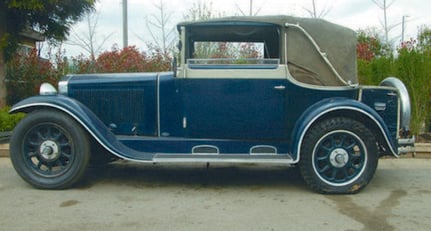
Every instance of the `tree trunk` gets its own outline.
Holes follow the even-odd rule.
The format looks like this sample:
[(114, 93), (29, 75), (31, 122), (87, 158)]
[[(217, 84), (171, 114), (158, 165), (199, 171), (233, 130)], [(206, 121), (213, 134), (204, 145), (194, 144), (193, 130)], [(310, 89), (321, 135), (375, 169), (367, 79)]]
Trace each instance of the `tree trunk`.
[[(2, 45), (5, 45), (0, 43), (0, 108), (2, 108), (6, 106), (6, 98), (7, 94), (6, 83), (6, 76), (5, 63)], [(5, 13), (6, 15), (5, 9), (1, 6), (0, 13), (0, 42), (3, 41), (6, 34), (6, 20)]]

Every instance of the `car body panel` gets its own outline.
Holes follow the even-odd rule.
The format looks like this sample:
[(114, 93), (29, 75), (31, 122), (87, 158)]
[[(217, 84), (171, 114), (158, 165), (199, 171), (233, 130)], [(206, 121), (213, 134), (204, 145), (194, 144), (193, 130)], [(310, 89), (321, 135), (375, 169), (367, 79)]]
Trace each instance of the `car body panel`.
[[(156, 154), (215, 154), (238, 155), (289, 155), (295, 162), (299, 161), (300, 141), (307, 130), (318, 117), (335, 110), (357, 111), (375, 119), (374, 121), (381, 129), (390, 147), (396, 146), (392, 135), (381, 117), (370, 107), (356, 100), (359, 92), (359, 88), (343, 87), (331, 90), (300, 86), (292, 83), (286, 79), (255, 79), (251, 80), (243, 79), (184, 79), (174, 78), (171, 72), (151, 75), (145, 74), (134, 76), (135, 81), (131, 81), (124, 75), (106, 76), (99, 85), (97, 77), (90, 81), (88, 75), (83, 83), (81, 77), (68, 77), (70, 95), (79, 94), (73, 89), (89, 87), (98, 94), (86, 93), (92, 95), (91, 101), (81, 97), (81, 102), (61, 95), (51, 96), (38, 96), (27, 99), (14, 106), (11, 112), (27, 111), (45, 107), (49, 107), (61, 110), (78, 120), (89, 132), (99, 142), (112, 153), (122, 158), (143, 161), (152, 161)], [(149, 104), (140, 106), (152, 113), (144, 117), (153, 122), (151, 129), (143, 130), (149, 133), (144, 135), (114, 126), (110, 116), (102, 116), (109, 108), (93, 103), (105, 100), (106, 95), (112, 94), (111, 89), (119, 86), (123, 89), (133, 89), (144, 92), (147, 87), (154, 88), (156, 93), (152, 93), (145, 96)], [(134, 121), (124, 127), (136, 126), (138, 122)], [(280, 90), (273, 87), (281, 85), (286, 87)], [(268, 91), (261, 91), (264, 87)], [(257, 91), (262, 94), (253, 94)], [(117, 107), (130, 107), (126, 105)], [(218, 118), (209, 120), (206, 118)]]
[(119, 140), (98, 117), (83, 104), (71, 98), (60, 95), (56, 95), (54, 96), (36, 96), (28, 98), (14, 105), (10, 111), (10, 113), (16, 113), (21, 112), (30, 113), (31, 111), (48, 109), (53, 110), (58, 110), (63, 112), (70, 116), (81, 124), (92, 137), (109, 152), (117, 156), (125, 159), (138, 161), (147, 160), (147, 161), (151, 160), (155, 153), (145, 152), (139, 152), (129, 148), (122, 144)]
[(390, 153), (397, 156), (397, 146), (395, 140), (390, 136), (390, 132), (386, 125), (385, 121), (381, 118), (379, 114), (367, 105), (351, 99), (341, 98), (330, 98), (328, 99), (324, 99), (309, 107), (301, 116), (297, 121), (298, 121), (293, 130), (294, 131), (292, 136), (294, 141), (295, 146), (293, 146), (292, 152), (292, 156), (298, 158), (300, 155), (301, 146), (305, 135), (310, 128), (315, 122), (329, 114), (345, 115), (348, 117), (357, 117), (360, 115), (364, 116), (370, 120), (374, 125), (378, 127), (380, 133), (383, 134), (385, 141), (384, 145), (390, 148)]
[[(164, 160), (181, 161), (262, 162), (299, 163), (301, 147), (305, 135), (316, 121), (331, 115), (353, 118), (359, 117), (378, 134), (382, 154), (398, 154), (400, 102), (398, 89), (391, 87), (363, 87), (358, 85), (354, 52), (356, 38), (352, 30), (321, 20), (276, 16), (272, 17), (249, 17), (217, 19), (204, 22), (179, 23), (181, 65), (172, 72), (150, 73), (92, 74), (68, 75), (59, 82), (59, 95), (53, 95), (53, 90), (45, 86), (46, 95), (29, 98), (14, 106), (10, 112), (29, 112), (33, 110), (48, 108), (63, 111), (79, 122), (103, 148), (119, 157), (130, 160), (155, 162)], [(261, 57), (250, 59), (233, 58), (201, 59), (195, 57), (195, 42), (229, 42), (255, 42), (262, 47)], [(334, 33), (340, 36), (330, 41), (326, 38)]]

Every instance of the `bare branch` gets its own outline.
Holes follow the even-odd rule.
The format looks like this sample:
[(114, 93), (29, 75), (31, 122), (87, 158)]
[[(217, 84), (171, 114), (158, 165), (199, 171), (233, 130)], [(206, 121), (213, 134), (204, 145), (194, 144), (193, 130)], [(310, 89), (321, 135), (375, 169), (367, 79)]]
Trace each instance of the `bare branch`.
[(318, 11), (316, 5), (316, 1), (314, 0), (312, 0), (312, 8), (310, 9), (304, 7), (303, 9), (311, 16), (309, 17), (316, 18), (323, 18), (332, 10), (332, 6), (328, 6), (326, 5), (322, 10)]
[(237, 3), (235, 4), (237, 9), (241, 14), (242, 16), (246, 16), (246, 12), (245, 14), (244, 12), (238, 4)]
[(389, 32), (393, 27), (388, 26), (387, 14), (387, 10), (394, 4), (395, 0), (388, 1), (386, 0), (372, 0), (373, 3), (382, 10), (383, 10), (383, 27), (385, 35), (385, 41), (388, 45), (389, 43)]
[(91, 59), (95, 59), (96, 54), (98, 54), (106, 42), (114, 33), (110, 33), (108, 36), (104, 36), (101, 42), (97, 43), (97, 33), (98, 19), (99, 15), (95, 12), (88, 12), (85, 17), (87, 25), (87, 32), (78, 32), (74, 31), (71, 35), (71, 39), (68, 40), (67, 44), (80, 47), (84, 50), (89, 53)]
[[(175, 27), (168, 28), (173, 14), (172, 12), (166, 12), (166, 5), (163, 0), (159, 0), (159, 2), (152, 5), (158, 10), (158, 13), (150, 15), (150, 17), (145, 18), (145, 23), (152, 41), (156, 46), (156, 48), (160, 49), (163, 53), (168, 53), (170, 49), (172, 49), (174, 46), (170, 44), (174, 44), (172, 41), (174, 40), (173, 35), (175, 31)], [(145, 41), (145, 39), (141, 36), (136, 36), (141, 40)]]
[(243, 17), (244, 16), (255, 16), (259, 14), (259, 13), (262, 9), (266, 2), (266, 1), (260, 5), (260, 7), (255, 11), (253, 10), (254, 8), (253, 0), (250, 0), (249, 8), (249, 12), (248, 14), (244, 12), (238, 4), (235, 4), (235, 5), (237, 9)]

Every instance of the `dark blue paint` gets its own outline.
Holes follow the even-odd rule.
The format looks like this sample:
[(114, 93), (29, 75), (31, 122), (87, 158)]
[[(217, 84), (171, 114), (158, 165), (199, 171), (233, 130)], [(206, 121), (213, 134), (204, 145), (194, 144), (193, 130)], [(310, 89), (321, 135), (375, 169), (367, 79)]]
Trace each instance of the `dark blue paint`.
[[(156, 153), (174, 154), (178, 153), (185, 154), (190, 153), (193, 147), (199, 145), (210, 145), (217, 146), (222, 154), (248, 154), (251, 147), (258, 145), (276, 146), (279, 154), (291, 154), (294, 159), (298, 159), (299, 139), (312, 120), (321, 113), (335, 107), (346, 107), (357, 108), (374, 118), (386, 134), (391, 137), (389, 146), (395, 147), (396, 121), (393, 110), (379, 114), (370, 105), (380, 100), (387, 100), (387, 91), (364, 91), (365, 104), (357, 101), (359, 89), (349, 87), (333, 89), (306, 88), (292, 83), (285, 79), (205, 79), (188, 79), (174, 78), (172, 73), (150, 74), (138, 73), (140, 74), (116, 74), (73, 76), (69, 83), (69, 96), (40, 96), (27, 99), (14, 106), (13, 111), (30, 111), (37, 107), (51, 107), (62, 110), (73, 116), (88, 129), (90, 133), (112, 152), (127, 159), (151, 160)], [(395, 96), (388, 107), (395, 111), (393, 104), (397, 100)], [(282, 85), (286, 86), (285, 90), (278, 90), (273, 87)], [(186, 117), (186, 127), (182, 124)]]
[(73, 117), (86, 128), (88, 132), (102, 144), (111, 152), (124, 158), (140, 160), (149, 160), (153, 158), (154, 154), (149, 151), (143, 152), (139, 152), (128, 147), (121, 143), (113, 133), (109, 131), (107, 127), (103, 123), (94, 113), (81, 103), (71, 98), (60, 95), (56, 96), (37, 96), (28, 98), (13, 106), (10, 113), (25, 112), (30, 112), (34, 110), (50, 108), (62, 111)]
[(194, 146), (203, 145), (216, 146), (219, 150), (221, 154), (248, 154), (253, 146), (264, 145), (277, 147), (277, 154), (287, 154), (289, 149), (286, 143), (282, 142), (266, 142), (257, 140), (255, 141), (229, 140), (205, 139), (194, 139), (174, 137), (162, 137), (158, 138), (154, 137), (140, 137), (136, 136), (132, 137), (126, 136), (122, 136), (118, 138), (127, 146), (135, 150), (142, 151), (151, 150), (155, 153), (174, 154), (190, 154)]
[(317, 102), (305, 110), (303, 112), (296, 122), (292, 135), (293, 142), (292, 151), (292, 156), (296, 158), (299, 154), (300, 149), (299, 148), (300, 143), (298, 143), (306, 131), (307, 127), (320, 116), (324, 116), (328, 112), (344, 111), (344, 113), (360, 114), (375, 120), (379, 126), (380, 125), (383, 130), (383, 133), (389, 136), (389, 144), (394, 150), (398, 150), (396, 144), (394, 140), (390, 138), (390, 132), (384, 121), (381, 117), (377, 112), (367, 105), (362, 103), (355, 100), (344, 98), (329, 98)]
[(153, 136), (157, 135), (157, 103), (156, 98), (157, 74), (141, 73), (143, 74), (117, 74), (83, 75), (72, 77), (69, 83), (69, 96), (76, 99), (86, 105), (91, 110), (108, 126), (110, 126), (114, 133), (120, 135), (132, 135)]
[(282, 91), (274, 89), (275, 86), (286, 84), (286, 80), (258, 79), (186, 79), (182, 80), (177, 80), (180, 82), (184, 107), (184, 115), (187, 120), (187, 125), (185, 137), (191, 138), (212, 139), (255, 140), (285, 140), (288, 136), (286, 111), (288, 108), (286, 91)]
[(362, 95), (362, 102), (372, 108), (374, 107), (376, 103), (383, 103), (386, 105), (386, 109), (382, 111), (377, 111), (378, 113), (384, 121), (389, 130), (391, 135), (390, 135), (393, 140), (396, 140), (397, 135), (398, 131), (397, 129), (398, 121), (398, 112), (399, 108), (398, 103), (398, 95), (394, 89), (382, 89), (364, 88)]

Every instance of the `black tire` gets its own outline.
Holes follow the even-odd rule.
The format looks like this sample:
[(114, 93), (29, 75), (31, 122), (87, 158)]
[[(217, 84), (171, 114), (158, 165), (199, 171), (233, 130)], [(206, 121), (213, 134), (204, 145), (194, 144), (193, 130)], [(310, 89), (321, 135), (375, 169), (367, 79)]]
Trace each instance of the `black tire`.
[(28, 114), (16, 127), (11, 138), (10, 147), (10, 155), (13, 166), (20, 176), (27, 182), (35, 187), (45, 189), (62, 189), (70, 187), (82, 177), (88, 165), (90, 157), (90, 144), (87, 132), (73, 119), (69, 116), (62, 112), (54, 110), (39, 110)]
[(372, 179), (378, 164), (378, 152), (375, 135), (361, 123), (353, 119), (342, 117), (336, 117), (320, 121), (310, 129), (305, 136), (301, 148), (301, 159), (299, 164), (302, 176), (307, 184), (314, 190), (320, 193), (347, 194), (351, 194), (356, 193), (363, 189)]

